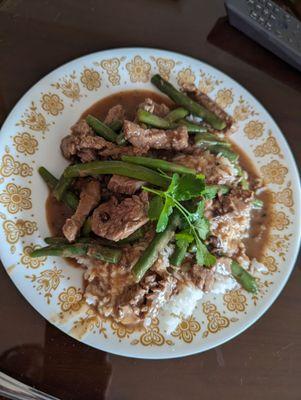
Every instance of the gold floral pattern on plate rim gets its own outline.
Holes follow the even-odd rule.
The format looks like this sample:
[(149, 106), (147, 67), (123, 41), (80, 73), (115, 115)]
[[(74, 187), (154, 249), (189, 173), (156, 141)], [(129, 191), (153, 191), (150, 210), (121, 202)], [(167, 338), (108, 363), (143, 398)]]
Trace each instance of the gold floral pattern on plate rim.
[[(280, 130), (264, 108), (242, 87), (223, 73), (197, 60), (178, 54), (160, 50), (132, 48), (110, 50), (92, 54), (70, 62), (46, 76), (24, 95), (7, 119), (2, 128), (4, 148), (0, 149), (0, 157), (3, 161), (0, 183), (0, 240), (4, 243), (1, 253), (3, 264), (18, 288), (32, 305), (48, 320), (56, 320), (57, 327), (74, 336), (80, 320), (86, 330), (79, 340), (97, 348), (121, 355), (144, 358), (166, 358), (182, 356), (206, 350), (222, 343), (239, 333), (261, 316), (279, 294), (293, 266), (290, 258), (296, 255), (300, 234), (300, 188), (294, 160)], [(267, 271), (259, 277), (260, 291), (255, 297), (234, 290), (223, 296), (207, 295), (197, 307), (191, 318), (182, 319), (182, 324), (169, 336), (161, 329), (159, 320), (155, 319), (149, 327), (140, 332), (124, 330), (108, 321), (99, 321), (91, 310), (82, 311), (85, 306), (82, 301), (81, 286), (81, 272), (73, 269), (62, 260), (46, 259), (32, 266), (26, 256), (29, 248), (43, 245), (40, 232), (48, 232), (46, 221), (41, 218), (47, 191), (37, 173), (37, 166), (44, 164), (57, 176), (65, 164), (62, 157), (53, 164), (47, 156), (48, 143), (58, 148), (63, 133), (59, 126), (70, 127), (80, 113), (100, 98), (121, 90), (136, 88), (151, 89), (150, 76), (158, 71), (165, 74), (176, 86), (190, 80), (208, 92), (210, 97), (219, 99), (220, 104), (236, 119), (236, 129), (232, 138), (251, 150), (251, 156), (273, 193), (273, 211), (275, 218), (271, 240), (264, 259)], [(106, 65), (109, 60), (115, 60), (114, 65)], [(55, 315), (64, 316), (60, 319), (54, 319)], [(66, 103), (65, 97), (72, 99)]]

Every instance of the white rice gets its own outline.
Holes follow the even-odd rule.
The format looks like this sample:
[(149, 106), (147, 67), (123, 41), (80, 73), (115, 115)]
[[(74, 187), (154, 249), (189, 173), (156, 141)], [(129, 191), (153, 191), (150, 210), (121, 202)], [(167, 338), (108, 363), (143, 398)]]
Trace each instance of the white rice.
[[(164, 331), (168, 334), (172, 333), (176, 329), (182, 318), (186, 318), (190, 316), (197, 305), (198, 301), (201, 300), (205, 293), (200, 289), (190, 285), (187, 285), (176, 295), (169, 300), (162, 309), (159, 314), (160, 323)], [(210, 293), (217, 294), (223, 294), (227, 291), (238, 287), (237, 281), (232, 276), (224, 263), (218, 262), (215, 266), (215, 276), (214, 274), (215, 281), (211, 290)]]
[(218, 262), (216, 265), (215, 277), (215, 281), (210, 293), (219, 294), (224, 294), (226, 291), (234, 289), (237, 285), (237, 282), (232, 276), (226, 268), (224, 264)]
[(203, 291), (199, 289), (189, 285), (184, 287), (177, 295), (173, 296), (170, 300), (161, 310), (159, 314), (160, 324), (162, 330), (169, 334), (175, 330), (181, 321), (181, 317), (187, 318), (192, 314), (194, 309), (198, 302), (203, 296)]

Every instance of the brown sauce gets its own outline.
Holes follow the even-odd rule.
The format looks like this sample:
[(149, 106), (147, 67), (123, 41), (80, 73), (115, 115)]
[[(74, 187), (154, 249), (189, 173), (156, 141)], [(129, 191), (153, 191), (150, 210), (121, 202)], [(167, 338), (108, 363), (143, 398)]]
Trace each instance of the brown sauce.
[(158, 103), (165, 103), (169, 108), (174, 108), (174, 103), (170, 99), (165, 96), (156, 93), (151, 91), (143, 90), (131, 90), (117, 93), (107, 97), (99, 101), (94, 104), (81, 115), (81, 118), (85, 118), (89, 113), (96, 117), (102, 120), (106, 117), (108, 110), (117, 104), (122, 105), (126, 112), (126, 117), (130, 120), (134, 119), (136, 110), (138, 105), (142, 103), (146, 98), (150, 98), (154, 101)]
[[(171, 108), (174, 108), (174, 104), (166, 97), (151, 91), (137, 90), (130, 90), (117, 93), (100, 100), (94, 104), (81, 115), (81, 119), (90, 114), (102, 120), (104, 119), (109, 109), (117, 104), (121, 104), (125, 108), (127, 119), (133, 119), (138, 105), (148, 97), (159, 103), (164, 103)], [(264, 206), (262, 210), (253, 210), (252, 223), (250, 233), (250, 237), (245, 242), (247, 249), (247, 253), (250, 258), (256, 257), (259, 262), (264, 252), (268, 240), (270, 223), (271, 207), (272, 203), (271, 198), (271, 193), (266, 190), (256, 197), (264, 201)], [(46, 212), (48, 225), (52, 236), (62, 236), (61, 230), (67, 217), (68, 219), (72, 214), (71, 210), (62, 203), (58, 202), (50, 193), (46, 202)], [(240, 158), (240, 164), (243, 169), (247, 171), (251, 179), (256, 179), (259, 175), (255, 166), (244, 151), (234, 143), (232, 143), (233, 150), (239, 154)], [(68, 259), (71, 264), (78, 267), (77, 261)]]
[[(258, 210), (254, 209), (252, 212), (252, 216), (250, 234), (248, 239), (244, 241), (247, 249), (247, 254), (250, 259), (255, 258), (260, 261), (265, 251), (269, 235), (271, 223), (270, 219), (272, 214), (272, 195), (270, 191), (266, 189), (255, 197), (262, 200), (264, 204), (263, 208)], [(248, 174), (251, 181), (255, 179), (259, 178), (260, 174), (258, 172), (256, 167), (247, 155), (245, 151), (241, 149), (238, 145), (231, 141), (233, 151), (239, 154), (239, 161), (240, 165)]]

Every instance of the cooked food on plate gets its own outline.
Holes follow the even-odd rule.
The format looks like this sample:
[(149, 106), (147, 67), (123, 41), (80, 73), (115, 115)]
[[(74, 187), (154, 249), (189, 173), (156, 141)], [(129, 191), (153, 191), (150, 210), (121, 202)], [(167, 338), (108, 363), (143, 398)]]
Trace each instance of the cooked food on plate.
[(46, 205), (47, 218), (52, 236), (45, 239), (47, 246), (34, 250), (30, 257), (55, 256), (66, 257), (83, 270), (85, 301), (102, 316), (133, 327), (147, 326), (156, 315), (166, 324), (166, 329), (169, 333), (176, 327), (181, 317), (192, 313), (197, 301), (208, 293), (221, 294), (236, 288), (253, 293), (257, 291), (256, 273), (265, 267), (259, 261), (269, 230), (268, 217), (268, 194), (247, 157), (230, 139), (233, 119), (212, 100), (192, 85), (186, 85), (179, 91), (159, 75), (154, 75), (151, 81), (162, 93), (138, 90), (120, 92), (101, 100), (84, 113), (61, 143), (61, 153), (71, 163), (57, 179), (45, 167), (39, 167), (39, 173), (51, 190)]

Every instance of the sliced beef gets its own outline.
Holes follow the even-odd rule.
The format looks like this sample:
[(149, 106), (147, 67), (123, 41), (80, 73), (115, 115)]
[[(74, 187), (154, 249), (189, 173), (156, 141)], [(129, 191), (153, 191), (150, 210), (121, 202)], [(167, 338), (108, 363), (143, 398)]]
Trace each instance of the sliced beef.
[(229, 213), (243, 213), (246, 209), (251, 207), (251, 203), (254, 198), (254, 192), (249, 190), (244, 190), (240, 188), (233, 188), (228, 194), (223, 196), (219, 196), (213, 203), (212, 210), (216, 215), (223, 215)]
[(163, 103), (159, 104), (155, 102), (150, 98), (146, 98), (144, 102), (139, 105), (139, 108), (149, 112), (160, 117), (165, 117), (170, 111), (169, 107), (167, 106)]
[(115, 241), (121, 240), (127, 237), (143, 225), (148, 221), (147, 213), (148, 205), (147, 193), (141, 193), (139, 196), (135, 195), (125, 199), (119, 203), (117, 199), (113, 197), (107, 202), (99, 206), (94, 212), (92, 218), (92, 230), (96, 235)]
[(75, 213), (71, 218), (67, 219), (63, 227), (63, 232), (65, 236), (68, 240), (70, 242), (74, 241), (78, 234), (86, 218), (89, 214), (98, 204), (100, 200), (101, 196), (101, 189), (100, 184), (96, 179), (87, 183), (83, 188), (80, 195), (80, 199), (79, 204)]
[(111, 108), (110, 108), (104, 121), (104, 123), (109, 125), (113, 122), (117, 120), (123, 121), (125, 117), (125, 111), (122, 105), (118, 104), (120, 105), (116, 105)]
[(215, 114), (221, 119), (226, 122), (227, 128), (228, 129), (232, 126), (233, 122), (233, 118), (228, 114), (215, 102), (209, 97), (205, 94), (200, 91), (192, 84), (184, 84), (183, 87), (184, 90), (188, 96), (198, 103), (202, 105), (207, 109)]
[(143, 155), (147, 153), (148, 152), (148, 148), (141, 148), (130, 146), (119, 146), (112, 144), (112, 146), (108, 148), (98, 151), (98, 154), (99, 158), (107, 158), (109, 157), (113, 159), (119, 159), (124, 155), (135, 155), (133, 156)]
[(209, 292), (213, 286), (214, 282), (214, 278), (215, 272), (213, 268), (209, 269), (196, 264), (192, 266), (192, 267), (189, 271), (187, 275), (188, 275), (188, 279), (192, 281), (193, 284), (202, 290), (206, 292)]
[(210, 223), (210, 230), (212, 235), (209, 239), (209, 243), (212, 251), (217, 254), (223, 254), (232, 257), (240, 252), (240, 248), (243, 244), (242, 240), (249, 236), (249, 232), (252, 206), (253, 192), (239, 189), (232, 189), (229, 194), (225, 196), (221, 196), (214, 200), (210, 212), (206, 211), (206, 215)]
[(126, 120), (123, 127), (124, 134), (127, 140), (134, 146), (138, 148), (147, 149), (147, 150), (151, 148), (156, 149), (179, 150), (185, 149), (188, 145), (188, 135), (187, 128), (183, 126), (177, 128), (173, 130), (147, 129), (143, 128), (137, 124)]
[(130, 324), (137, 323), (144, 320), (146, 318), (152, 318), (156, 316), (158, 311), (174, 292), (177, 285), (177, 280), (169, 274), (166, 274), (162, 277), (153, 272), (149, 272), (139, 284), (135, 284), (129, 287), (116, 299), (115, 314), (118, 321), (124, 324)]
[(72, 135), (77, 136), (94, 136), (94, 132), (93, 130), (88, 124), (85, 119), (81, 119), (71, 127), (71, 131)]
[(89, 126), (85, 120), (81, 120), (71, 128), (73, 134), (64, 137), (61, 143), (61, 149), (63, 154), (65, 158), (69, 159), (73, 159), (74, 156), (78, 156), (82, 162), (92, 161), (97, 159), (97, 151), (104, 149), (109, 149), (117, 146), (107, 141), (101, 137), (95, 135), (93, 131)]
[(119, 193), (131, 195), (138, 191), (146, 182), (119, 175), (113, 175), (110, 179), (110, 180), (107, 187), (111, 191), (117, 193)]

